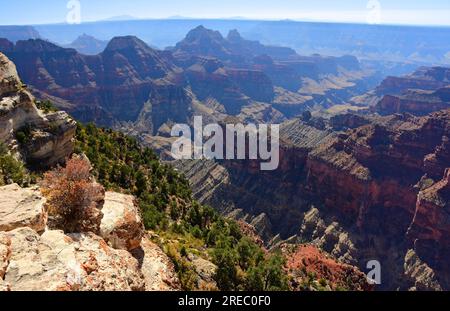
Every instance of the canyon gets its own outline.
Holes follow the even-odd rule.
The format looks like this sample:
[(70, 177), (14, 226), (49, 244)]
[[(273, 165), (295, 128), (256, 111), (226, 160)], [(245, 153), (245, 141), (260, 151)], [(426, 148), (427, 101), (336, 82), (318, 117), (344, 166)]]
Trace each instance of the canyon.
[[(39, 144), (37, 135), (21, 154), (29, 161), (37, 160), (49, 165), (59, 162), (70, 153), (74, 125), (66, 113), (57, 112), (44, 116), (32, 106), (33, 97), (26, 87), (40, 100), (50, 100), (77, 120), (117, 129), (139, 138), (140, 142), (157, 150), (163, 158), (189, 179), (196, 199), (202, 204), (211, 206), (226, 216), (243, 223), (250, 235), (269, 251), (280, 250), (288, 258), (287, 267), (299, 289), (310, 271), (334, 281), (329, 290), (347, 286), (346, 275), (351, 274), (355, 290), (372, 290), (364, 280), (368, 262), (375, 260), (381, 263), (381, 283), (374, 289), (387, 290), (450, 290), (449, 242), (450, 162), (450, 69), (441, 66), (421, 67), (408, 75), (383, 77), (379, 72), (353, 56), (298, 55), (294, 49), (267, 45), (244, 39), (237, 30), (231, 30), (228, 35), (199, 26), (174, 46), (163, 50), (154, 49), (134, 36), (114, 37), (98, 55), (85, 55), (40, 39), (12, 42), (0, 38), (0, 50), (14, 61), (24, 82), (20, 82), (15, 72), (6, 76), (4, 94), (1, 98), (5, 112), (0, 115), (6, 125), (23, 117), (15, 112), (13, 101), (25, 103), (33, 126), (42, 129), (47, 140), (52, 137), (52, 147), (45, 141)], [(280, 123), (280, 168), (272, 172), (261, 171), (258, 160), (195, 160), (173, 161), (167, 154), (171, 144), (170, 129), (174, 123), (193, 124), (194, 117), (200, 115), (209, 123)], [(21, 148), (12, 135), (31, 121), (23, 121), (3, 134), (12, 150)], [(145, 279), (126, 289), (156, 288), (160, 285), (148, 285)], [(106, 205), (118, 194), (108, 194)], [(86, 243), (92, 245), (97, 238), (90, 236)], [(134, 240), (121, 245), (140, 245)], [(31, 232), (18, 232), (19, 236), (35, 234)], [(343, 111), (336, 110), (338, 105), (345, 106)], [(99, 238), (107, 242), (109, 234)], [(52, 156), (47, 150), (57, 150)], [(46, 234), (33, 240), (45, 239)], [(83, 243), (69, 236), (76, 243)]]
[[(23, 187), (8, 181), (6, 186), (0, 185), (0, 291), (177, 291), (183, 289), (175, 262), (167, 253), (167, 249), (173, 241), (167, 241), (155, 233), (144, 228), (144, 215), (138, 206), (136, 196), (108, 190), (91, 178), (92, 203), (81, 215), (76, 226), (62, 220), (55, 213), (54, 201), (42, 187), (48, 187), (41, 183)], [(4, 126), (0, 142), (6, 145), (8, 154), (15, 157), (37, 175), (42, 170), (64, 164), (69, 158), (89, 161), (85, 155), (73, 155), (76, 123), (64, 112), (50, 112), (40, 109), (38, 103), (21, 81), (14, 65), (6, 56), (0, 53), (0, 95), (2, 106), (1, 122)], [(305, 265), (309, 272), (330, 267), (344, 269), (345, 273), (338, 273), (334, 276), (322, 275), (330, 279), (326, 289), (341, 288), (359, 290), (372, 290), (364, 274), (356, 268), (341, 263), (310, 245), (305, 253), (301, 248), (295, 254), (312, 259)], [(194, 269), (197, 289), (216, 289), (218, 285), (214, 279), (217, 266), (197, 255), (189, 254), (188, 259)], [(291, 285), (293, 290), (314, 290), (321, 286), (318, 280), (302, 273), (303, 269), (294, 264), (287, 269), (296, 275), (296, 283)], [(244, 233), (256, 241), (260, 240), (252, 226), (242, 223)], [(30, 128), (26, 142), (17, 139), (24, 123)], [(48, 141), (42, 145), (42, 140), (36, 138), (37, 133), (47, 133)], [(355, 285), (347, 280), (349, 276), (358, 281)], [(36, 150), (38, 155), (28, 153), (29, 149)], [(59, 131), (47, 132), (49, 127)]]
[(0, 39), (0, 51), (14, 61), (24, 81), (39, 99), (48, 99), (80, 121), (85, 122), (92, 121), (105, 126), (136, 128), (142, 133), (161, 136), (166, 125), (176, 122), (189, 123), (193, 115), (207, 114), (214, 120), (221, 120), (227, 115), (245, 114), (250, 121), (258, 118), (253, 111), (260, 111), (260, 106), (265, 104), (268, 116), (262, 121), (270, 121), (271, 116), (290, 118), (316, 105), (328, 107), (337, 102), (369, 90), (381, 80), (373, 70), (362, 68), (355, 57), (299, 56), (293, 49), (263, 45), (258, 42), (246, 40), (234, 29), (226, 38), (219, 33), (200, 26), (189, 32), (184, 40), (180, 41), (175, 47), (164, 50), (155, 50), (139, 39), (131, 36), (113, 38), (99, 55), (83, 55), (73, 49), (60, 47), (42, 39), (23, 40), (14, 43), (4, 39)]
[[(448, 238), (448, 185), (450, 110), (448, 109), (422, 117), (415, 117), (411, 115), (370, 116), (358, 117), (365, 121), (365, 125), (355, 124), (350, 116), (340, 119), (343, 130), (335, 131), (325, 121), (325, 128), (318, 128), (313, 120), (307, 121), (296, 119), (282, 123), (281, 130), (280, 168), (273, 172), (261, 172), (256, 161), (181, 161), (176, 166), (187, 175), (193, 186), (195, 195), (201, 202), (215, 207), (231, 217), (243, 220), (253, 225), (269, 247), (277, 247), (282, 242), (299, 243), (303, 241), (312, 242), (341, 260), (364, 269), (367, 262), (373, 259), (379, 260), (384, 268), (382, 288), (391, 289), (405, 289), (437, 285), (448, 289), (448, 267), (446, 263), (448, 248), (441, 240)], [(419, 273), (402, 271), (405, 265), (419, 265), (421, 269), (425, 266), (434, 271), (434, 277), (424, 281)], [(434, 245), (433, 257), (423, 250), (421, 245)], [(415, 252), (414, 258), (405, 263), (405, 257), (408, 251)]]

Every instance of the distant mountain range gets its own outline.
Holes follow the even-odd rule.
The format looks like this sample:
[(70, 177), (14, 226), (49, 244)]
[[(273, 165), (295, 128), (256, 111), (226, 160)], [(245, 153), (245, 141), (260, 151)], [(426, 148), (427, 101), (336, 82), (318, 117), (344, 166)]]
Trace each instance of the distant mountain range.
[[(132, 122), (138, 131), (164, 135), (164, 129), (172, 122), (189, 122), (194, 111), (214, 120), (221, 120), (229, 114), (248, 121), (280, 121), (299, 114), (313, 106), (327, 107), (368, 91), (383, 78), (375, 71), (363, 68), (356, 57), (299, 56), (293, 49), (266, 45), (243, 38), (237, 30), (232, 30), (225, 38), (218, 32), (199, 26), (192, 30), (173, 48), (163, 51), (153, 49), (135, 36), (115, 37), (102, 49), (103, 43), (89, 36), (82, 36), (70, 46), (77, 48), (64, 48), (40, 39), (18, 41), (16, 45), (5, 39), (0, 39), (0, 50), (14, 61), (24, 81), (38, 93), (38, 97), (51, 99), (78, 119), (85, 122), (92, 121), (102, 125), (112, 126), (120, 122)], [(80, 53), (79, 49), (87, 49), (92, 43), (97, 50), (102, 50), (100, 54)]]
[[(427, 64), (450, 64), (449, 54), (450, 50), (450, 27), (423, 27), (328, 23), (285, 21), (262, 21), (234, 19), (188, 19), (180, 18), (153, 20), (113, 20), (85, 23), (78, 25), (57, 24), (49, 25), (37, 25), (33, 28), (44, 38), (62, 45), (68, 45), (81, 35), (88, 34), (100, 40), (109, 40), (117, 36), (134, 35), (146, 42), (161, 49), (174, 45), (181, 40), (188, 31), (200, 25), (217, 30), (223, 34), (228, 33), (231, 29), (236, 29), (246, 38), (260, 41), (264, 44), (283, 46), (288, 46), (305, 55), (316, 53), (327, 55), (353, 55), (362, 59), (366, 59), (403, 62), (413, 62)], [(0, 26), (0, 37), (4, 37), (12, 41), (36, 37), (22, 28), (20, 37), (10, 33), (10, 29)]]

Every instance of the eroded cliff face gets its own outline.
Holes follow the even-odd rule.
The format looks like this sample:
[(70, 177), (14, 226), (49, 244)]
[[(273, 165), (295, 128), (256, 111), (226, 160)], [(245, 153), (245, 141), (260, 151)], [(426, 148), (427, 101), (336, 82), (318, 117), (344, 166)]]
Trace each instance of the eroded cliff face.
[[(378, 260), (383, 265), (381, 289), (410, 289), (421, 276), (413, 270), (426, 265), (437, 275), (443, 275), (437, 282), (443, 288), (449, 288), (447, 279), (450, 272), (445, 263), (449, 237), (445, 208), (439, 208), (449, 200), (440, 194), (438, 201), (429, 202), (430, 193), (446, 193), (445, 181), (440, 181), (449, 165), (448, 138), (450, 134), (450, 109), (422, 117), (407, 115), (348, 117), (330, 123), (320, 124), (313, 120), (306, 122), (299, 120), (284, 122), (281, 131), (282, 142), (279, 169), (272, 172), (260, 172), (258, 163), (251, 161), (204, 162), (200, 165), (194, 161), (179, 166), (191, 181), (197, 198), (204, 203), (210, 204), (225, 213), (253, 224), (265, 241), (266, 245), (272, 246), (287, 238), (290, 242), (310, 241), (344, 262), (357, 265), (364, 271), (369, 260)], [(442, 249), (432, 258), (425, 256), (424, 245), (442, 245)], [(415, 256), (406, 256), (409, 250), (414, 250)], [(336, 132), (333, 127), (343, 129)]]
[(416, 115), (425, 115), (432, 112), (442, 110), (450, 107), (450, 102), (448, 98), (450, 93), (450, 87), (442, 88), (435, 91), (426, 92), (420, 91), (409, 91), (408, 93), (398, 96), (387, 95), (375, 106), (374, 110), (384, 115), (399, 113), (410, 113)]
[(143, 105), (149, 98), (150, 92), (158, 85), (163, 84), (170, 85), (168, 74), (176, 74), (177, 68), (169, 62), (158, 52), (152, 49), (140, 40), (134, 37), (120, 37), (112, 40), (101, 54), (93, 56), (79, 54), (73, 49), (66, 49), (42, 40), (34, 40), (22, 41), (3, 50), (17, 65), (24, 80), (34, 88), (43, 93), (41, 97), (51, 97), (58, 104), (66, 109), (81, 121), (93, 121), (105, 125), (111, 125), (118, 121), (135, 121), (141, 111)]
[(357, 96), (352, 99), (353, 104), (369, 106), (372, 111), (384, 115), (388, 115), (398, 113), (408, 113), (419, 116), (424, 116), (430, 113), (441, 110), (448, 109), (450, 104), (449, 89), (450, 82), (449, 78), (450, 74), (450, 69), (445, 67), (422, 67), (408, 75), (398, 77), (390, 76), (386, 78), (373, 90), (361, 96)]
[(45, 113), (36, 107), (34, 98), (22, 83), (17, 73), (15, 65), (4, 55), (0, 53), (0, 143), (8, 146), (10, 150), (18, 156), (21, 156), (25, 161), (34, 166), (41, 167), (48, 167), (62, 162), (72, 153), (74, 145), (73, 140), (76, 128), (76, 124), (66, 113), (62, 112)]
[[(414, 218), (408, 231), (407, 236), (413, 244), (412, 250), (410, 250), (411, 256), (411, 263), (406, 266), (412, 266), (411, 271), (412, 276), (415, 281), (415, 287), (419, 289), (425, 287), (429, 282), (435, 287), (449, 288), (450, 280), (450, 265), (447, 259), (450, 254), (450, 221), (449, 217), (450, 199), (450, 169), (447, 168), (443, 178), (430, 187), (423, 189), (418, 196)], [(427, 269), (417, 268), (417, 265), (427, 266)]]

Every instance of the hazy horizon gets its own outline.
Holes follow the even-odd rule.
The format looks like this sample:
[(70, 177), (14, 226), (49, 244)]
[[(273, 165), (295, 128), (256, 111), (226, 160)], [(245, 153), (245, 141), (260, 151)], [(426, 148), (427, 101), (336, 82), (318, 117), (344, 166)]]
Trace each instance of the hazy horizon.
[[(171, 19), (175, 17), (189, 19), (238, 19), (261, 20), (291, 20), (301, 22), (319, 22), (396, 25), (415, 26), (450, 26), (450, 2), (441, 0), (433, 0), (425, 2), (416, 0), (411, 1), (401, 0), (392, 1), (380, 0), (347, 0), (341, 1), (323, 0), (314, 2), (302, 0), (295, 1), (287, 0), (280, 0), (276, 2), (269, 0), (249, 0), (245, 1), (233, 0), (212, 2), (205, 0), (193, 0), (188, 2), (180, 0), (167, 1), (163, 3), (152, 0), (136, 0), (132, 2), (121, 0), (111, 0), (106, 3), (101, 0), (42, 0), (38, 2), (29, 0), (24, 0), (20, 2), (8, 2), (2, 4), (3, 9), (0, 13), (0, 25), (35, 25), (65, 23), (70, 11), (76, 4), (80, 4), (80, 23), (95, 22), (126, 17), (140, 19)], [(10, 14), (15, 11), (22, 14)]]

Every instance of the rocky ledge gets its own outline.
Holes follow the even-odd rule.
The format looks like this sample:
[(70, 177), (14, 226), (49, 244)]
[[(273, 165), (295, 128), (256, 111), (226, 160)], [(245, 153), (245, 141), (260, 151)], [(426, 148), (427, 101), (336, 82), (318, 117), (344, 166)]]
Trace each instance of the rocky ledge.
[(144, 228), (139, 211), (131, 196), (110, 192), (106, 193), (102, 210), (103, 219), (99, 218), (100, 235), (88, 232), (65, 233), (61, 230), (53, 230), (48, 228), (47, 202), (38, 189), (23, 189), (15, 184), (0, 188), (0, 290), (22, 291), (27, 290), (70, 291), (132, 291), (155, 290), (180, 290), (180, 284), (172, 263), (162, 250), (145, 235)]
[(15, 65), (4, 55), (0, 53), (0, 144), (5, 144), (19, 156), (31, 164), (40, 167), (48, 167), (57, 163), (63, 162), (73, 151), (74, 146), (73, 139), (76, 128), (76, 123), (64, 112), (45, 112), (37, 108), (35, 104), (35, 99), (22, 83), (17, 73)]

